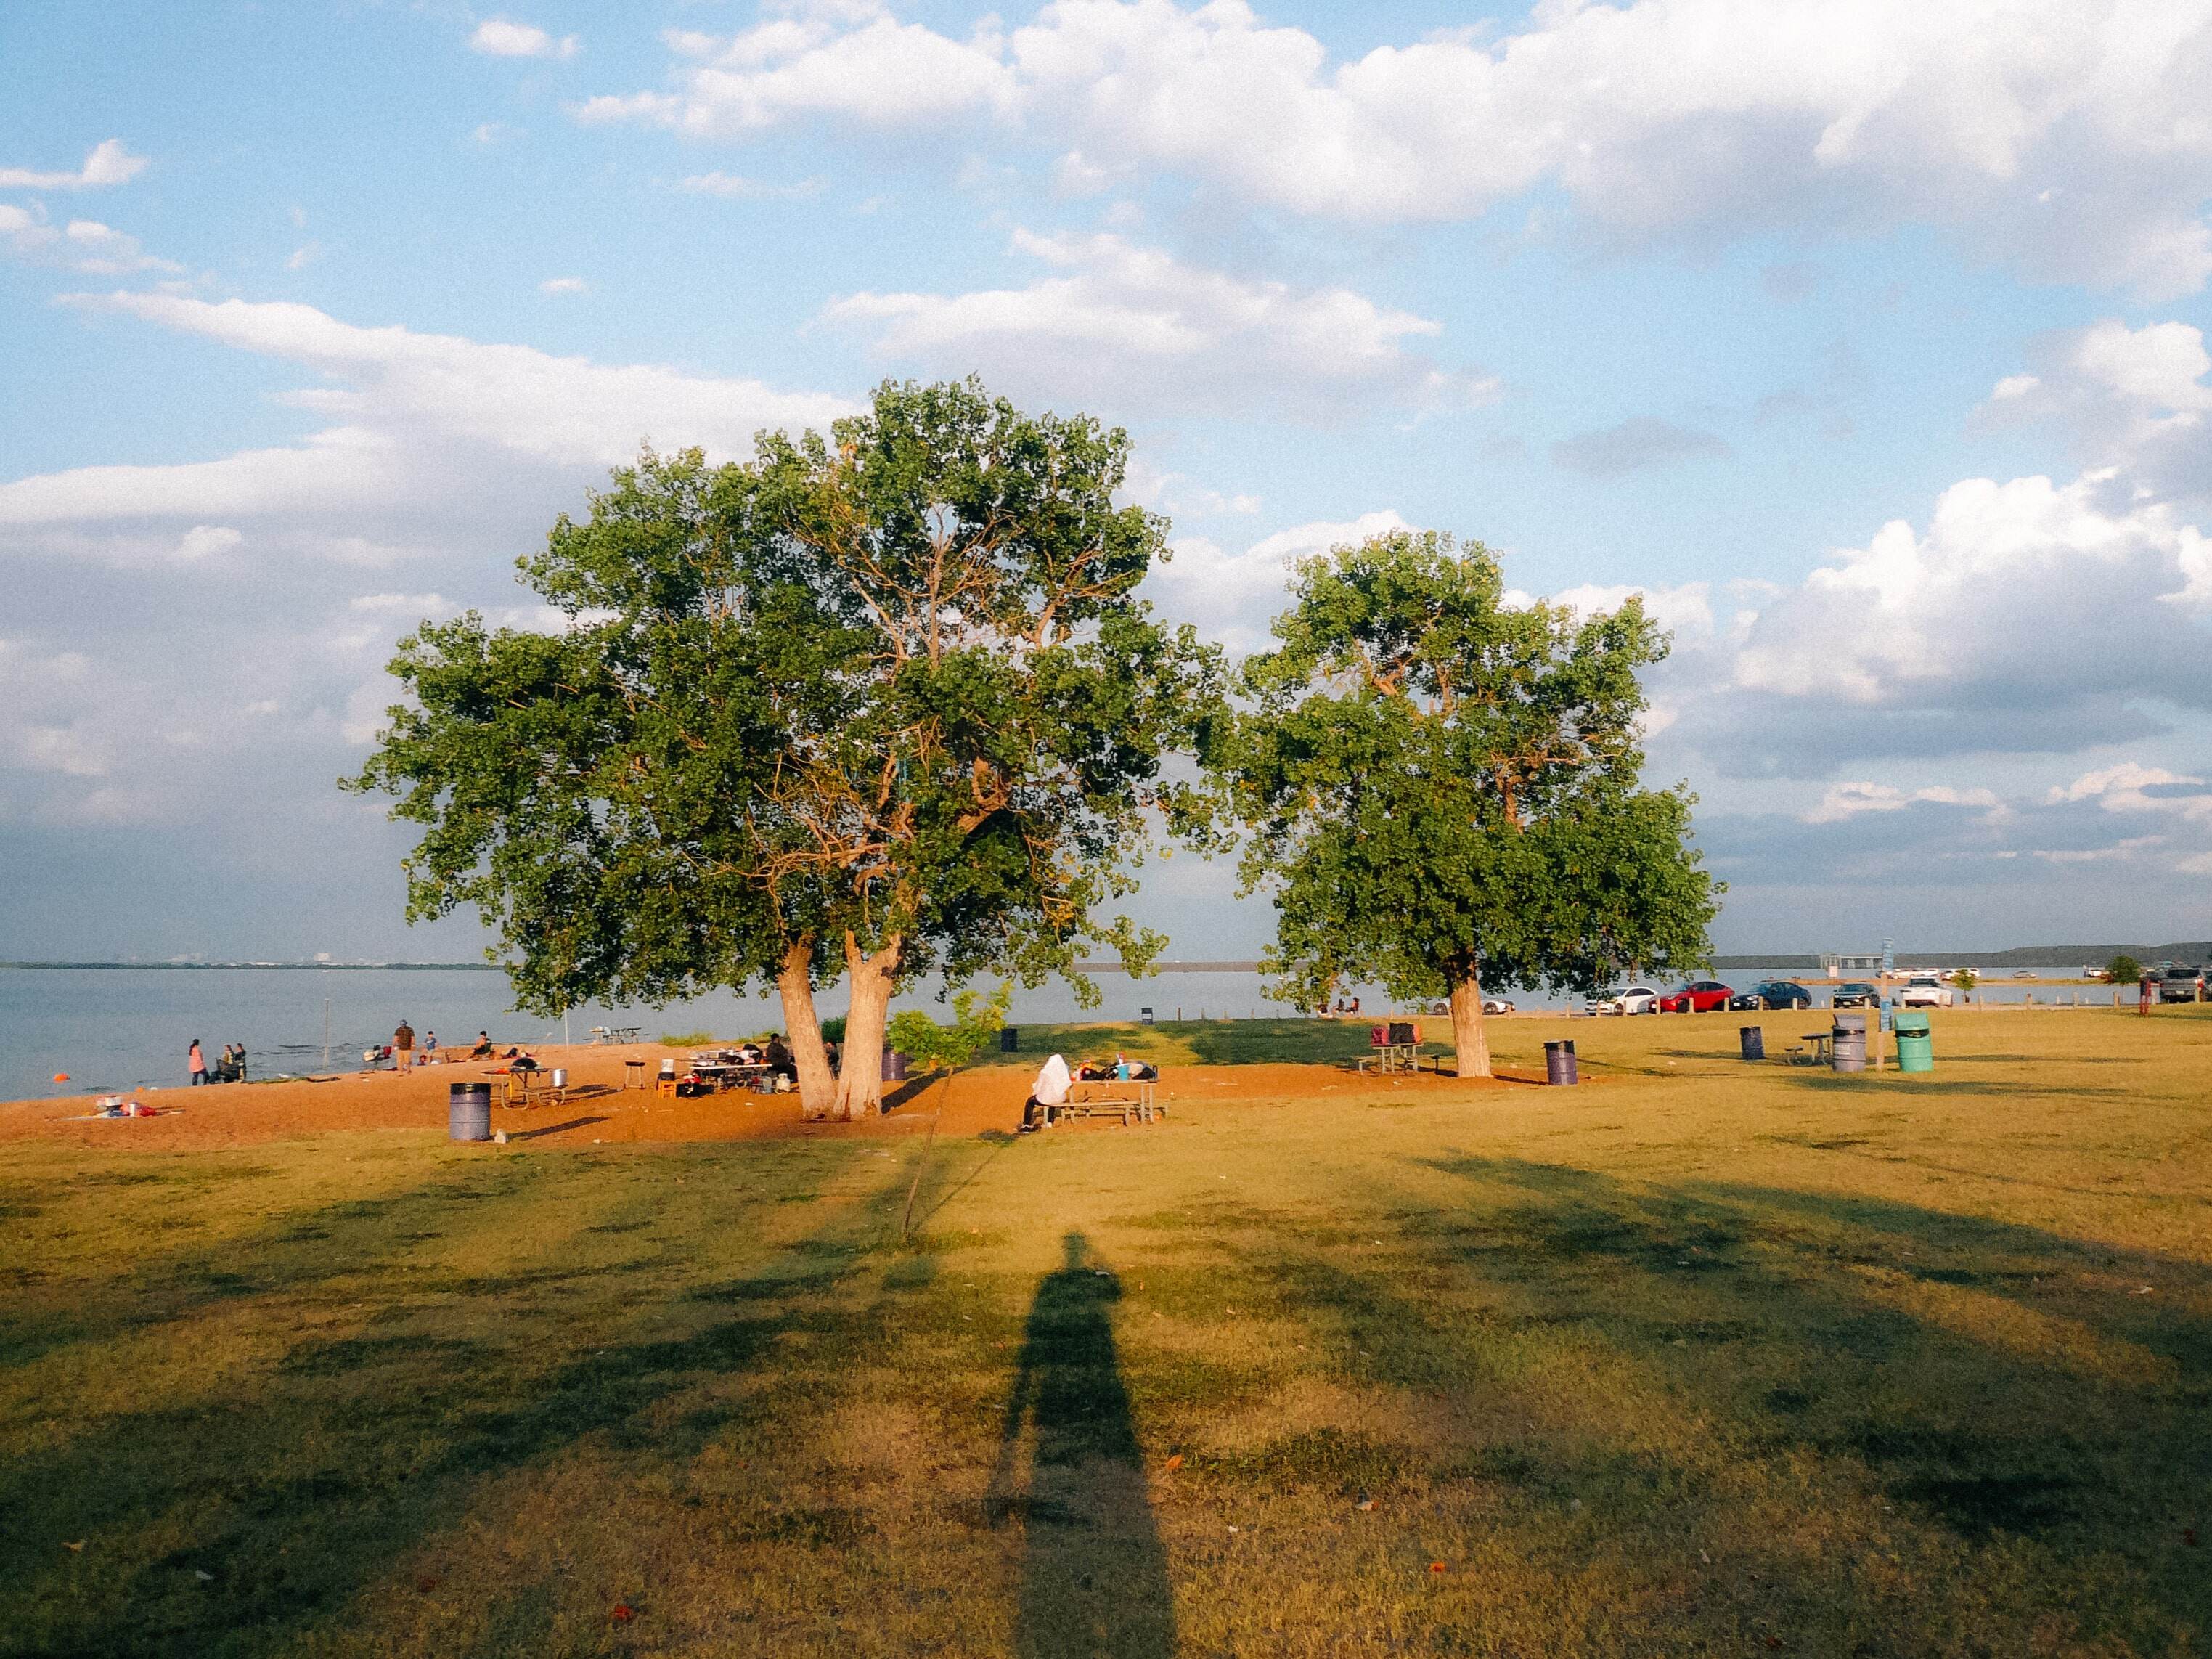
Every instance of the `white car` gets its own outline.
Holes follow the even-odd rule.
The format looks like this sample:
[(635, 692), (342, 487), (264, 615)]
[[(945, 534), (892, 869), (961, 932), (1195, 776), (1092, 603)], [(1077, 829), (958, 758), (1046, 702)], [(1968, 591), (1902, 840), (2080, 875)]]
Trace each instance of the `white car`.
[(1655, 1014), (1658, 1012), (1659, 993), (1647, 986), (1632, 986), (1620, 992), (1593, 1000), (1589, 1009), (1593, 1015), (1613, 1015)]
[(1905, 1007), (1950, 1007), (1956, 999), (1954, 992), (1933, 975), (1916, 975), (1911, 977), (1898, 998), (1899, 1006)]
[(1486, 1015), (1507, 1015), (1516, 1012), (1516, 1006), (1512, 1001), (1496, 998), (1485, 998), (1482, 1004), (1482, 1012)]

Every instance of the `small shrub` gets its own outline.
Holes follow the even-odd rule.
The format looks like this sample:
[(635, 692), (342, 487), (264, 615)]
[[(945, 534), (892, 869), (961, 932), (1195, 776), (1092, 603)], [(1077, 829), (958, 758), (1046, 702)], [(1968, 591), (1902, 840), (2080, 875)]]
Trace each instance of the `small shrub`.
[(690, 1047), (707, 1044), (715, 1040), (712, 1030), (703, 1030), (691, 1032), (659, 1034), (659, 1041), (661, 1045), (668, 1047)]
[(842, 1043), (844, 1040), (848, 1019), (842, 1015), (820, 1022), (821, 1035), (825, 1042)]

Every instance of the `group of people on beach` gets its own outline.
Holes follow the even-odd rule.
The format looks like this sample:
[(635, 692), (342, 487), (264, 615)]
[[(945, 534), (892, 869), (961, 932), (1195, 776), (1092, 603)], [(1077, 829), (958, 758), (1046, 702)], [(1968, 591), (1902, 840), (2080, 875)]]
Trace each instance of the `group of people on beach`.
[(211, 1072), (206, 1061), (201, 1038), (196, 1037), (191, 1040), (188, 1051), (188, 1070), (191, 1085), (197, 1086), (221, 1083), (245, 1081), (246, 1073), (246, 1052), (242, 1043), (226, 1044), (216, 1067)]

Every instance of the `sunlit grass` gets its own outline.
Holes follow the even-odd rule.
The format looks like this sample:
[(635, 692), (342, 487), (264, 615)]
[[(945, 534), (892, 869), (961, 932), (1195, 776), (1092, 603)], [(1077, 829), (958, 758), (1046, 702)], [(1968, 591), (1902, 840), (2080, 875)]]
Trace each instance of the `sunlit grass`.
[[(2211, 1630), (2212, 1452), (2212, 1019), (2180, 1009), (2148, 1022), (2108, 1012), (1939, 1012), (1936, 1075), (1852, 1079), (1735, 1060), (1736, 1018), (1498, 1024), (1492, 1040), (1517, 1065), (1571, 1029), (1594, 1085), (1579, 1091), (1365, 1088), (1252, 1107), (1179, 1098), (1167, 1125), (1005, 1140), (828, 1140), (498, 1153), (416, 1135), (340, 1136), (226, 1155), (151, 1156), (17, 1146), (0, 1184), (0, 1650), (28, 1654), (2192, 1654)], [(1257, 1045), (1365, 1038), (1364, 1024), (1236, 1022)], [(1174, 1064), (1207, 1056), (1208, 1028), (1143, 1031)], [(927, 1155), (915, 1240), (897, 1244), (907, 1180)], [(1054, 1036), (1066, 1053), (1136, 1047), (1118, 1032)]]

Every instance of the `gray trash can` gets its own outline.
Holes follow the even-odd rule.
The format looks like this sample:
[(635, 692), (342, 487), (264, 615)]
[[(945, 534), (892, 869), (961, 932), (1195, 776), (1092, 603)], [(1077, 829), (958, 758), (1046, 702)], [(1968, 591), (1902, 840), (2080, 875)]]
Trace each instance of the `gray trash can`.
[(885, 1082), (902, 1082), (908, 1079), (908, 1057), (906, 1054), (886, 1046), (883, 1051), (881, 1079)]
[(1831, 1063), (1832, 1070), (1838, 1073), (1863, 1073), (1866, 1069), (1868, 1059), (1868, 1035), (1863, 1023), (1844, 1024), (1840, 1021), (1832, 1026), (1831, 1035)]
[(1741, 1058), (1746, 1061), (1762, 1061), (1765, 1058), (1763, 1034), (1763, 1028), (1757, 1025), (1749, 1025), (1740, 1028)]
[(1143, 1006), (1139, 1012), (1139, 1021), (1142, 1025), (1150, 1026), (1155, 1023), (1154, 1010), (1152, 1006)]
[(1578, 1083), (1578, 1070), (1574, 1039), (1546, 1041), (1545, 1047), (1547, 1084), (1553, 1086), (1572, 1086)]
[(449, 1084), (449, 1139), (457, 1142), (483, 1142), (490, 1139), (490, 1085), (483, 1082)]

